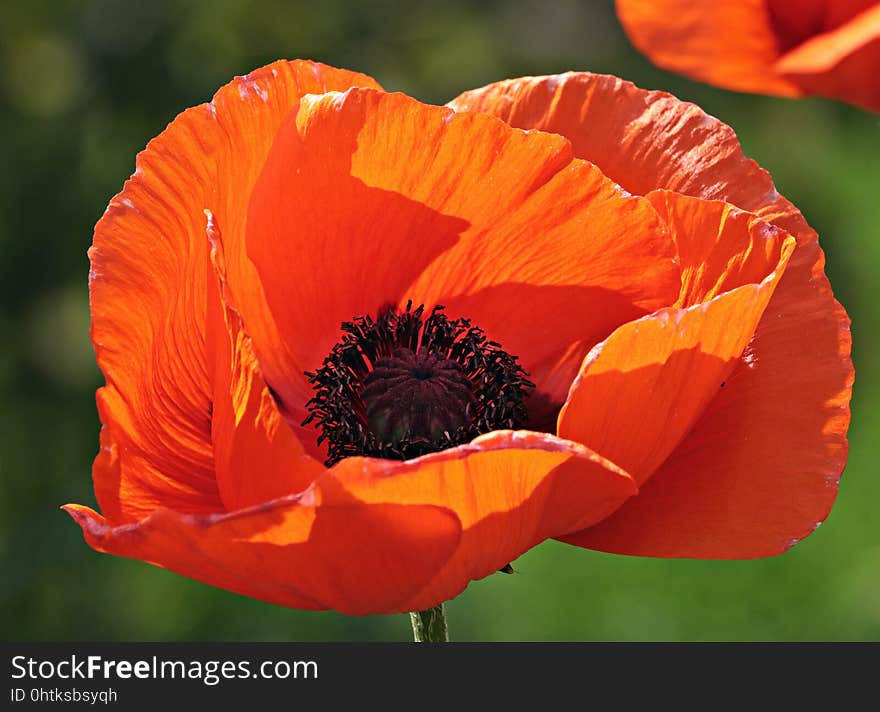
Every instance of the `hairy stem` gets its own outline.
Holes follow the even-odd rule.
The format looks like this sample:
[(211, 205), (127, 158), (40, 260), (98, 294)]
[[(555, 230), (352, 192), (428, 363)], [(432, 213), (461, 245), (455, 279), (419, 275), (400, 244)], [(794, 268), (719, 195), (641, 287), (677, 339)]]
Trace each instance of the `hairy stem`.
[(419, 612), (410, 613), (411, 620), (415, 642), (449, 642), (447, 623), (444, 604)]

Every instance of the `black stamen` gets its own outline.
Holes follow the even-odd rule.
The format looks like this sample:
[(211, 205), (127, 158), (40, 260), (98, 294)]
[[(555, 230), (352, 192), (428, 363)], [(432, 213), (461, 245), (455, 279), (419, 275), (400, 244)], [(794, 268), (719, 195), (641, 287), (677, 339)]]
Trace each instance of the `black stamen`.
[(303, 425), (314, 421), (321, 430), (317, 443), (328, 442), (328, 467), (349, 456), (361, 455), (394, 459), (408, 459), (468, 442), (482, 432), (521, 427), (528, 420), (524, 400), (534, 387), (515, 357), (505, 352), (467, 319), (450, 320), (439, 305), (423, 320), (424, 306), (413, 309), (410, 301), (404, 312), (386, 308), (375, 320), (366, 315), (342, 324), (343, 336), (316, 372), (305, 372), (316, 393), (306, 406), (310, 412)]

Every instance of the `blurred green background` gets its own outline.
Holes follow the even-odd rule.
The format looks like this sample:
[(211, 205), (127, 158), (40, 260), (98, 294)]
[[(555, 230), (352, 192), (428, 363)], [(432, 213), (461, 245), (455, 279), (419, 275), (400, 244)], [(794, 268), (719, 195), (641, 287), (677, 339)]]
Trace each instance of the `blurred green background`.
[(449, 606), (451, 632), (455, 640), (824, 640), (880, 638), (880, 479), (876, 476), (880, 427), (880, 321), (876, 304), (880, 298), (880, 122), (876, 116), (823, 100), (792, 101), (718, 91), (657, 70), (631, 48), (616, 22), (611, 1), (473, 0), (430, 3), (252, 0), (6, 0), (0, 30), (0, 433), (0, 607), (4, 640), (409, 640), (406, 616), (349, 617), (282, 609), (216, 589), (139, 562), (100, 555), (85, 546), (78, 528), (57, 506), (72, 501), (94, 504), (89, 470), (99, 439), (93, 392), (101, 381), (88, 340), (87, 257), (93, 225), (134, 167), (134, 155), (183, 108), (200, 103), (231, 78), (275, 59), (305, 57), (369, 73), (389, 89), (404, 91), (424, 101), (443, 103), (461, 91), (507, 77), (579, 69), (617, 74), (644, 87), (666, 89), (733, 125), (747, 152), (771, 172), (781, 192), (798, 205), (821, 236), (835, 293), (852, 315), (856, 372), (850, 459), (835, 508), (822, 529), (782, 557), (750, 562), (665, 561), (605, 555), (547, 542), (518, 560), (516, 576), (495, 575), (472, 586)]

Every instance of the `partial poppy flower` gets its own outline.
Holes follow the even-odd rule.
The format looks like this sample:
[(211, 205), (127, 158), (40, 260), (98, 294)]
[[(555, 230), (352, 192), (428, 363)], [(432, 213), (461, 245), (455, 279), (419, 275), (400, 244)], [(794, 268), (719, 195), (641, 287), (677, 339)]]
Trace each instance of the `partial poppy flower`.
[(616, 0), (618, 16), (633, 44), (659, 66), (720, 87), (742, 91), (784, 96), (818, 95), (836, 99), (880, 113), (880, 85), (875, 78), (880, 66), (880, 4), (875, 0), (656, 0), (648, 3), (638, 0)]
[(138, 156), (136, 171), (99, 220), (90, 252), (92, 339), (107, 382), (97, 397), (103, 429), (92, 476), (102, 515), (83, 505), (66, 505), (94, 549), (159, 565), (216, 586), (280, 605), (361, 614), (426, 610), (452, 597), (550, 537), (602, 551), (661, 557), (748, 558), (779, 554), (813, 531), (830, 511), (846, 456), (852, 369), (847, 315), (832, 295), (816, 235), (761, 168), (744, 157), (732, 130), (693, 106), (610, 77), (585, 73), (507, 81), (466, 93), (442, 108), (384, 91), (369, 77), (299, 60), (273, 64), (223, 86), (211, 102), (185, 111)]

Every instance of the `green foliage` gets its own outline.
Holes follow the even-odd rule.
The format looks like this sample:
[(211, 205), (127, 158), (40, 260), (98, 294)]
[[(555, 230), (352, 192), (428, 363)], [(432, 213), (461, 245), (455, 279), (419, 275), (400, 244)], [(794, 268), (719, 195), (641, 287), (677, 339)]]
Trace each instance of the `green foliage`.
[(93, 502), (89, 468), (99, 440), (93, 393), (101, 381), (88, 343), (87, 259), (92, 227), (132, 169), (135, 155), (179, 110), (207, 99), (223, 82), (279, 57), (306, 57), (370, 73), (389, 89), (406, 91), (425, 101), (444, 102), (461, 91), (504, 77), (582, 69), (614, 73), (647, 88), (663, 88), (696, 103), (736, 128), (749, 155), (771, 171), (781, 192), (798, 205), (820, 233), (836, 293), (852, 315), (857, 376), (849, 463), (837, 504), (824, 527), (784, 556), (753, 562), (666, 561), (610, 556), (549, 542), (516, 561), (516, 576), (495, 575), (475, 584), (448, 606), (451, 637), (456, 640), (726, 640), (877, 639), (880, 635), (880, 537), (872, 507), (880, 498), (878, 477), (880, 302), (880, 218), (877, 117), (823, 100), (795, 101), (740, 95), (706, 87), (656, 70), (631, 49), (614, 19), (612, 2), (533, 1), (420, 3), (264, 0), (163, 0), (31, 0), (4, 4), (0, 38), (0, 134), (4, 145), (0, 187), (0, 554), (0, 621), (8, 640), (409, 640), (408, 616), (349, 618), (331, 613), (304, 613), (261, 604), (138, 562), (97, 555), (83, 543), (78, 528), (56, 506), (69, 501)]

